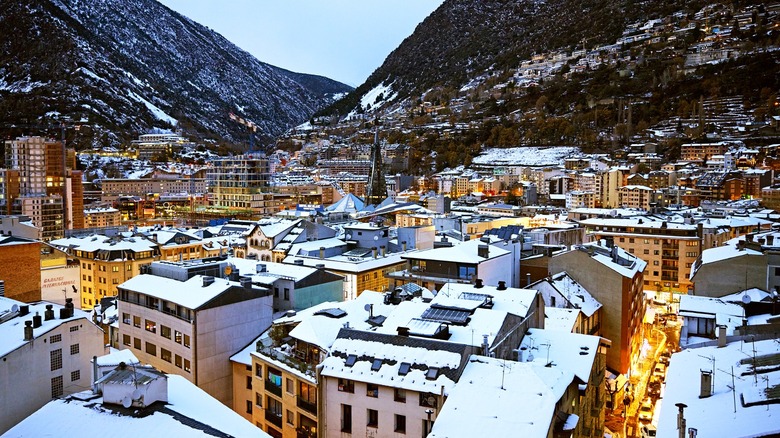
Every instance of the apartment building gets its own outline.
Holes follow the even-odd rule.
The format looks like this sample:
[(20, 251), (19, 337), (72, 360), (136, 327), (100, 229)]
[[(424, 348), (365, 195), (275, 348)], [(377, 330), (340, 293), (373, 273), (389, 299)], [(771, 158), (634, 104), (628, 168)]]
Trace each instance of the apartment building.
[(116, 208), (96, 208), (94, 209), (90, 209), (84, 210), (84, 228), (102, 228), (119, 226), (121, 223), (121, 213)]
[(328, 356), (339, 332), (344, 326), (368, 330), (388, 316), (394, 307), (384, 302), (384, 295), (376, 292), (366, 291), (354, 300), (345, 302), (326, 302), (298, 312), (290, 312), (274, 321), (273, 326), (245, 349), (232, 357), (234, 376), (234, 410), (244, 416), (270, 435), (276, 437), (322, 436), (318, 422), (323, 409), (323, 399), (318, 393), (318, 383), (317, 368)]
[(244, 278), (238, 282), (198, 274), (184, 281), (148, 274), (133, 277), (120, 285), (117, 305), (119, 316), (119, 335), (122, 348), (130, 349), (143, 363), (147, 363), (164, 372), (181, 375), (227, 406), (232, 406), (232, 369), (229, 358), (252, 341), (271, 325), (271, 294), (267, 289), (253, 286), (249, 278)]
[(437, 417), (437, 413), (444, 403), (445, 397), (456, 385), (468, 361), (471, 348), (466, 345), (437, 340), (377, 333), (347, 329), (342, 329), (333, 345), (331, 355), (322, 362), (320, 390), (321, 398), (328, 401), (323, 406), (321, 432), (323, 437), (340, 437), (346, 434), (353, 437), (398, 436), (426, 436)]
[(65, 252), (76, 259), (80, 265), (81, 287), (78, 307), (85, 309), (92, 309), (102, 298), (116, 296), (118, 291), (118, 285), (139, 274), (142, 266), (148, 265), (161, 258), (160, 246), (155, 242), (149, 240), (142, 236), (126, 237), (119, 235), (111, 237), (100, 235), (89, 235), (90, 236), (64, 238), (52, 241), (51, 245)]
[(640, 359), (640, 350), (644, 336), (642, 322), (645, 312), (644, 288), (643, 274), (647, 262), (626, 251), (608, 239), (579, 246), (575, 249), (554, 255), (549, 259), (549, 273), (554, 274), (565, 271), (573, 279), (584, 287), (604, 308), (600, 325), (601, 335), (612, 342), (607, 352), (606, 361), (607, 367), (621, 374), (630, 374)]
[(645, 289), (669, 293), (687, 293), (692, 286), (688, 276), (691, 267), (699, 256), (702, 247), (709, 247), (725, 240), (726, 234), (717, 234), (715, 229), (709, 229), (708, 236), (705, 240), (705, 230), (703, 224), (679, 223), (666, 221), (651, 217), (630, 218), (590, 219), (579, 222), (585, 229), (587, 240), (612, 238), (616, 244), (630, 253), (647, 261), (647, 266), (643, 278)]
[(207, 175), (210, 208), (244, 214), (274, 214), (276, 210), (273, 200), (273, 196), (269, 191), (270, 174), (268, 159), (250, 154), (240, 156), (221, 158), (212, 161), (213, 167), (209, 168)]
[(88, 313), (75, 309), (69, 300), (64, 306), (41, 302), (27, 304), (0, 296), (0, 391), (3, 395), (0, 399), (0, 435), (53, 399), (82, 391), (90, 387), (91, 363), (93, 356), (102, 356), (107, 352), (103, 342), (103, 331), (93, 323)]

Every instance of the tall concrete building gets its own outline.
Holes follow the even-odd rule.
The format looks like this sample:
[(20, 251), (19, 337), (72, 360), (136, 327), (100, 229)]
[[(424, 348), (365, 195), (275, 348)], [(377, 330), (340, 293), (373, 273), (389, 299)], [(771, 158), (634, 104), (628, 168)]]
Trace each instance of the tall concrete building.
[(34, 136), (32, 137), (20, 137), (5, 142), (5, 165), (7, 169), (2, 186), (4, 190), (3, 200), (12, 213), (26, 215), (30, 217), (35, 225), (42, 229), (42, 239), (49, 240), (63, 237), (65, 229), (71, 229), (78, 225), (83, 226), (83, 192), (80, 172), (67, 172), (65, 151), (62, 143), (51, 139)]
[(269, 190), (270, 172), (268, 159), (255, 154), (246, 154), (240, 156), (220, 158), (212, 162), (213, 166), (207, 174), (210, 204), (210, 208), (223, 211), (228, 214), (241, 214), (252, 215), (271, 214), (275, 213), (274, 208), (273, 196)]

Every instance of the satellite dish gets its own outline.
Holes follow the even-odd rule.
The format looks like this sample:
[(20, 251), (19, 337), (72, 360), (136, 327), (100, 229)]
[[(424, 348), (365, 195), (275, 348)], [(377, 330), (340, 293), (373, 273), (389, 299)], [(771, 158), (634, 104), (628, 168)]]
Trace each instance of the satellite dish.
[(11, 308), (11, 312), (15, 312), (14, 313), (19, 311), (19, 306), (17, 304), (13, 304)]
[(122, 406), (125, 408), (130, 408), (132, 405), (132, 400), (129, 396), (125, 396), (122, 400)]
[(377, 241), (379, 238), (376, 234), (373, 238), (373, 240)]
[(371, 309), (371, 304), (367, 304), (364, 306), (364, 310), (366, 311), (370, 311)]
[(232, 267), (229, 265), (224, 268), (224, 274), (226, 275), (230, 275), (232, 272)]
[(745, 304), (749, 304), (752, 300), (749, 294), (745, 293), (742, 298), (742, 302)]
[(432, 406), (435, 405), (436, 401), (435, 397), (431, 396), (429, 396), (426, 398), (426, 402), (427, 404)]
[(352, 239), (352, 235), (350, 234), (346, 234), (346, 236), (345, 236), (347, 240), (351, 240)]
[(136, 388), (133, 392), (132, 394), (132, 398), (133, 400), (137, 400), (141, 398), (143, 396), (143, 392), (140, 388)]

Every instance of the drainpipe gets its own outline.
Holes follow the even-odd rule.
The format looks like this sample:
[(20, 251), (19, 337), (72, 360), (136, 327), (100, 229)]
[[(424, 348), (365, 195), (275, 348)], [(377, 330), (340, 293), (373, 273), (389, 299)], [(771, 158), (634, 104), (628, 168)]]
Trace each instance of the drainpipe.
[(321, 363), (315, 367), (316, 374), (317, 400), (317, 436), (325, 436), (321, 431), (326, 431), (326, 415), (324, 415), (324, 405), (323, 401), (326, 390), (324, 381), (321, 377), (321, 372), (324, 367), (325, 366)]

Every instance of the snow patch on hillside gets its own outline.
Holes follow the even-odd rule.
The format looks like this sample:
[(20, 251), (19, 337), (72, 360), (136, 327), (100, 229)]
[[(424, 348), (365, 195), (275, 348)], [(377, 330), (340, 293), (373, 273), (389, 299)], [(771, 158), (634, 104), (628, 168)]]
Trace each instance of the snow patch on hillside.
[(536, 167), (562, 165), (565, 158), (579, 155), (581, 150), (577, 147), (526, 147), (504, 148), (493, 148), (487, 149), (480, 155), (472, 160), (474, 164), (491, 165), (511, 165), (534, 166)]
[(174, 127), (178, 122), (176, 119), (168, 115), (162, 110), (153, 104), (142, 97), (133, 92), (128, 90), (128, 94), (132, 99), (142, 103), (146, 106), (153, 115), (157, 119), (168, 123)]

